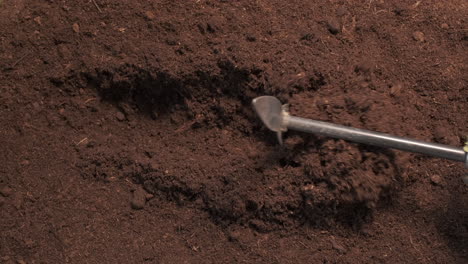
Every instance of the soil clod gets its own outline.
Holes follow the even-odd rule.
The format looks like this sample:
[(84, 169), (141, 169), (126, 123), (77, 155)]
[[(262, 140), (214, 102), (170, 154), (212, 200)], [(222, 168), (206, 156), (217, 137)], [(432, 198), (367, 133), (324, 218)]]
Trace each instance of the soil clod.
[(341, 28), (339, 22), (336, 20), (331, 20), (326, 23), (326, 25), (328, 30), (331, 34), (335, 35), (341, 32)]
[(442, 183), (442, 177), (438, 175), (434, 175), (430, 177), (430, 180), (432, 184), (437, 185), (441, 185)]
[(13, 192), (13, 189), (7, 186), (5, 186), (0, 189), (0, 194), (5, 197), (9, 197)]
[(143, 209), (146, 203), (147, 198), (147, 194), (142, 188), (138, 187), (133, 193), (131, 201), (131, 205), (132, 209), (138, 210)]
[(425, 41), (425, 37), (424, 33), (420, 31), (415, 31), (417, 32), (414, 32), (412, 36), (414, 40), (418, 41), (419, 42), (423, 42)]
[(355, 66), (355, 72), (367, 74), (371, 73), (374, 67), (373, 63), (372, 62), (367, 60), (364, 60)]
[(80, 31), (80, 27), (78, 23), (74, 23), (72, 26), (72, 28), (75, 33), (79, 33)]
[(329, 241), (331, 241), (332, 248), (336, 250), (341, 254), (345, 254), (347, 251), (345, 247), (333, 239), (333, 238)]
[(342, 17), (340, 16), (344, 16), (347, 12), (347, 11), (346, 7), (342, 6), (341, 6), (337, 8), (336, 11), (337, 16)]
[(14, 207), (18, 210), (20, 210), (22, 208), (24, 200), (22, 194), (18, 192), (15, 192), (12, 196), (12, 203)]
[(119, 111), (120, 112), (116, 112), (115, 116), (118, 121), (125, 121), (126, 119), (125, 115), (121, 112)]
[(33, 20), (39, 25), (42, 25), (42, 20), (40, 16), (39, 16), (37, 18), (36, 16)]
[(402, 92), (403, 86), (403, 84), (399, 83), (395, 83), (397, 84), (392, 85), (390, 89), (390, 95), (395, 97), (399, 96)]
[(145, 13), (145, 17), (150, 20), (152, 20), (156, 18), (155, 14), (151, 11), (146, 11)]

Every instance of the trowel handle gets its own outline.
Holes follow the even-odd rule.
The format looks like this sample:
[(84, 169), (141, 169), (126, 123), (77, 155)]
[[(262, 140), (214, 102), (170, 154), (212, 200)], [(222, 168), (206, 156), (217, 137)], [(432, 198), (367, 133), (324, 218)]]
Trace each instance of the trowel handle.
[(285, 126), (289, 129), (312, 133), (335, 138), (342, 139), (354, 142), (372, 145), (380, 147), (397, 149), (412, 152), (424, 154), (456, 161), (465, 162), (468, 166), (468, 160), (467, 153), (461, 148), (456, 148), (451, 146), (433, 143), (430, 143), (417, 140), (394, 136), (388, 134), (344, 126), (326, 122), (302, 118), (288, 115), (283, 115), (283, 126)]

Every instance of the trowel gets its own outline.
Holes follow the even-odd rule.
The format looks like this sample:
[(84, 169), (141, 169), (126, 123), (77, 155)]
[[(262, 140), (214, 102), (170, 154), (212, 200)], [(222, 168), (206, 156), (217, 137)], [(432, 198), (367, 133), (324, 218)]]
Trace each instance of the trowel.
[[(399, 137), (388, 134), (361, 129), (320, 121), (293, 116), (289, 114), (286, 105), (282, 105), (280, 101), (275, 97), (271, 96), (261, 96), (252, 100), (253, 106), (258, 115), (267, 128), (277, 133), (279, 143), (282, 144), (282, 134), (289, 129), (329, 137), (346, 140), (353, 142), (387, 148), (402, 150), (461, 162), (468, 168), (468, 144), (463, 148), (434, 143), (427, 142), (401, 137)], [(468, 185), (468, 175), (463, 177), (463, 181)]]

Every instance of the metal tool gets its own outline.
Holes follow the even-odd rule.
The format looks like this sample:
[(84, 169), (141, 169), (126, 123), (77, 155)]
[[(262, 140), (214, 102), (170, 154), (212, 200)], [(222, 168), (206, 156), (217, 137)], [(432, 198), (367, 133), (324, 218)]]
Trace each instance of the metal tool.
[[(302, 118), (289, 115), (287, 110), (276, 97), (270, 96), (262, 96), (253, 99), (252, 103), (257, 113), (267, 128), (277, 133), (280, 144), (282, 144), (282, 133), (289, 129), (321, 135), (374, 146), (397, 149), (412, 152), (419, 153), (441, 158), (463, 162), (468, 169), (468, 154), (464, 149), (441, 144), (425, 142), (417, 140), (394, 136), (389, 134), (382, 133), (339, 125), (327, 122), (320, 121)], [(468, 175), (463, 180), (468, 185)]]

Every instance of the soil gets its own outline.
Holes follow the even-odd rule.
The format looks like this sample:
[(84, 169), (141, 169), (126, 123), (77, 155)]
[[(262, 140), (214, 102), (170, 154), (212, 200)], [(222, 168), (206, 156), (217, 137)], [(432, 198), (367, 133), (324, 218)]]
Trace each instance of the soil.
[(467, 134), (468, 86), (468, 4), (463, 0), (437, 1), (245, 1), (127, 1), (123, 0), (57, 1), (0, 0), (0, 210), (0, 262), (9, 263), (453, 263), (468, 262), (468, 191), (460, 178), (467, 172), (460, 163), (350, 143), (291, 131), (286, 133), (284, 146), (278, 146), (275, 135), (263, 126), (251, 108), (251, 99), (261, 95), (275, 95), (290, 106), (290, 114), (461, 147)]

